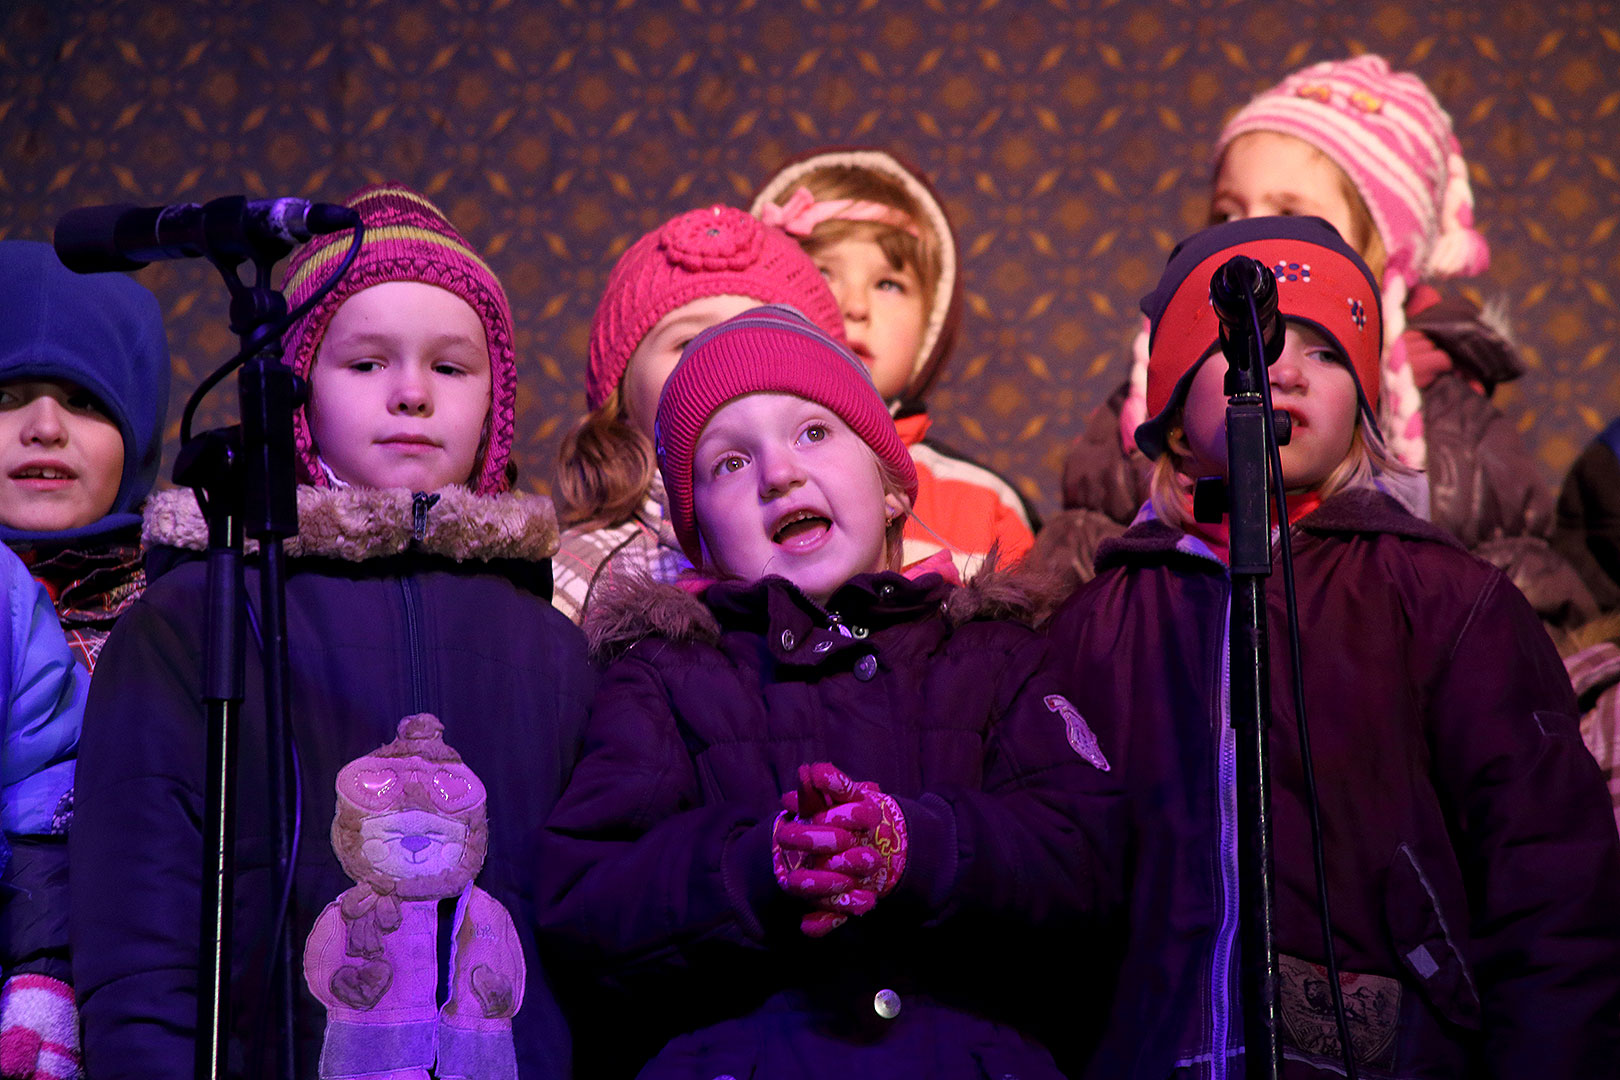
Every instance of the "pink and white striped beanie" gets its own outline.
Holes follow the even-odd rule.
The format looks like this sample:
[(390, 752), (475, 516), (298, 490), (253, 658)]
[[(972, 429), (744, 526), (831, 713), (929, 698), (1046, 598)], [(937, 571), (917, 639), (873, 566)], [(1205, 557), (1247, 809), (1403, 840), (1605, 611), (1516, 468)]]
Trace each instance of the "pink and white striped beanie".
[(1251, 131), (1272, 131), (1297, 137), (1326, 154), (1350, 179), (1369, 210), (1388, 255), (1382, 283), (1386, 344), (1383, 377), (1386, 414), (1384, 429), (1397, 456), (1408, 465), (1423, 467), (1426, 456), (1418, 391), (1400, 337), (1406, 328), (1404, 306), (1410, 287), (1421, 281), (1482, 273), (1490, 262), (1487, 242), (1474, 227), (1472, 191), (1451, 119), (1418, 76), (1393, 70), (1382, 56), (1364, 55), (1353, 59), (1321, 62), (1297, 71), (1253, 99), (1228, 122), (1214, 146), (1216, 168), (1232, 140)]

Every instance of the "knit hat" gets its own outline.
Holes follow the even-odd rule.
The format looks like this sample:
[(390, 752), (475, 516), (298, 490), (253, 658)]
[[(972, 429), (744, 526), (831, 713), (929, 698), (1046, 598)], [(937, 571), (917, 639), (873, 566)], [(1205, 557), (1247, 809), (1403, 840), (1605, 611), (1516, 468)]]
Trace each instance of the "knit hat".
[(668, 497), (671, 519), (677, 539), (694, 565), (702, 558), (693, 500), (695, 446), (704, 428), (719, 407), (741, 396), (761, 392), (786, 393), (813, 401), (833, 411), (870, 447), (889, 475), (899, 481), (911, 501), (917, 498), (917, 471), (866, 368), (857, 357), (794, 309), (773, 305), (750, 310), (700, 333), (687, 347), (664, 387), (657, 413), (653, 438)]
[(1357, 383), (1364, 418), (1375, 433), (1382, 318), (1379, 295), (1370, 269), (1330, 224), (1316, 217), (1260, 217), (1228, 222), (1197, 233), (1176, 246), (1156, 289), (1140, 304), (1150, 323), (1146, 402), (1150, 418), (1135, 430), (1136, 441), (1145, 454), (1155, 459), (1166, 450), (1168, 432), (1178, 418), (1192, 380), (1204, 360), (1219, 349), (1219, 322), (1210, 299), (1210, 282), (1216, 271), (1234, 255), (1249, 255), (1271, 268), (1277, 280), (1278, 310), (1288, 321), (1307, 325), (1323, 335), (1346, 361)]
[[(478, 315), (484, 327), (491, 368), (492, 399), (483, 454), (468, 485), (478, 494), (500, 493), (508, 487), (506, 471), (513, 441), (516, 382), (512, 321), (508, 300), (495, 274), (432, 202), (399, 183), (363, 187), (346, 202), (361, 214), (366, 231), (360, 254), (344, 278), (286, 337), (287, 360), (299, 376), (308, 378), (331, 318), (346, 299), (367, 288), (387, 282), (412, 281), (438, 286), (465, 301)], [(316, 291), (345, 256), (352, 240), (350, 232), (318, 237), (300, 248), (289, 262), (284, 287), (290, 307), (296, 307)], [(329, 487), (308, 423), (307, 410), (299, 408), (293, 420), (302, 482)]]
[(124, 451), (123, 472), (110, 512), (100, 521), (76, 529), (42, 533), (0, 528), (0, 540), (31, 543), (86, 540), (140, 524), (139, 507), (157, 481), (170, 388), (170, 359), (160, 306), (151, 292), (129, 276), (117, 273), (77, 274), (63, 266), (49, 243), (0, 240), (0, 381), (59, 380), (74, 383), (90, 393), (121, 432)]
[(1384, 58), (1367, 54), (1353, 59), (1317, 63), (1290, 75), (1246, 105), (1225, 126), (1214, 147), (1216, 167), (1233, 139), (1253, 131), (1270, 131), (1297, 137), (1324, 153), (1348, 176), (1371, 214), (1388, 255), (1382, 286), (1387, 323), (1384, 382), (1392, 448), (1405, 463), (1421, 468), (1426, 456), (1417, 386), (1399, 340), (1406, 327), (1404, 307), (1409, 288), (1420, 281), (1484, 272), (1489, 262), (1489, 246), (1474, 226), (1472, 191), (1451, 119), (1417, 75), (1393, 72)]
[(623, 254), (611, 272), (592, 324), (587, 379), (588, 408), (599, 409), (620, 383), (636, 347), (666, 314), (698, 299), (735, 294), (769, 304), (788, 304), (801, 311), (840, 343), (844, 337), (841, 313), (819, 270), (792, 239), (736, 208), (716, 205), (682, 214), (642, 237)]

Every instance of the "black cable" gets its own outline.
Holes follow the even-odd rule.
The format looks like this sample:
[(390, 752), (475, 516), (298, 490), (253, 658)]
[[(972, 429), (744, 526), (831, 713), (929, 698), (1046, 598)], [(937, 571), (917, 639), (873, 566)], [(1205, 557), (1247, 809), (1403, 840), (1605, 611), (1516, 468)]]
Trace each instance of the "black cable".
[(1358, 1080), (1345, 1010), (1334, 943), (1318, 796), (1307, 722), (1300, 636), (1285, 483), (1275, 430), (1270, 382), (1264, 366), (1264, 338), (1251, 284), (1246, 290), (1256, 350), (1260, 352), (1261, 372), (1260, 383), (1264, 409), (1264, 426), (1278, 520), (1278, 544), (1283, 576), (1297, 728), (1321, 919), (1323, 941), (1330, 991), (1347, 1080)]
[(357, 221), (354, 226), (350, 247), (341, 263), (316, 291), (288, 315), (269, 332), (263, 335), (251, 346), (245, 347), (224, 364), (202, 380), (190, 396), (183, 411), (180, 432), (182, 445), (191, 442), (191, 430), (196, 411), (208, 393), (225, 377), (259, 352), (271, 342), (279, 340), (292, 326), (333, 290), (350, 268), (358, 255), (365, 233), (364, 225)]

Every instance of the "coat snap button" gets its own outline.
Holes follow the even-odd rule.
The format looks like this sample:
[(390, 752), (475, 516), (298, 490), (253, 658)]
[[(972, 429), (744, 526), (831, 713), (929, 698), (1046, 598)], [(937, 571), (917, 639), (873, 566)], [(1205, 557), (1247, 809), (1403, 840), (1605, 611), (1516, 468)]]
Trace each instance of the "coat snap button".
[(882, 989), (875, 994), (873, 1001), (873, 1009), (882, 1019), (891, 1020), (898, 1016), (902, 1008), (901, 996), (891, 989)]
[(854, 669), (856, 677), (861, 681), (869, 681), (876, 675), (878, 668), (878, 663), (874, 655), (868, 654), (861, 657), (857, 662)]
[(878, 592), (881, 597), (887, 599), (893, 595), (895, 588), (892, 584), (885, 583), (879, 586)]
[(791, 651), (795, 648), (796, 642), (796, 638), (794, 634), (791, 630), (783, 630), (781, 637), (781, 644), (784, 650)]
[(825, 653), (833, 647), (833, 642), (829, 641), (823, 641), (814, 646), (814, 652), (820, 654)]

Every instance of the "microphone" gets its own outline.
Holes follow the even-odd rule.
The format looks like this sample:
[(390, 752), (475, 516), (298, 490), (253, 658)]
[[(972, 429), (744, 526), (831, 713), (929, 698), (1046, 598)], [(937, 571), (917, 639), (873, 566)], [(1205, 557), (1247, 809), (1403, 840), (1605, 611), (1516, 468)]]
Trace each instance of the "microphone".
[(359, 214), (349, 207), (294, 198), (251, 200), (235, 195), (199, 205), (194, 203), (142, 208), (126, 204), (85, 207), (71, 210), (57, 222), (53, 247), (64, 266), (78, 273), (138, 270), (154, 260), (233, 255), (239, 261), (265, 254), (279, 257), (313, 236), (342, 231), (359, 223)]
[(1263, 355), (1268, 366), (1279, 357), (1284, 344), (1285, 326), (1278, 310), (1277, 284), (1273, 272), (1258, 260), (1238, 254), (1216, 271), (1211, 280), (1210, 298), (1220, 324), (1220, 337), (1224, 349), (1232, 342), (1244, 348), (1254, 335), (1254, 321), (1249, 309), (1248, 296), (1252, 293), (1262, 335)]

